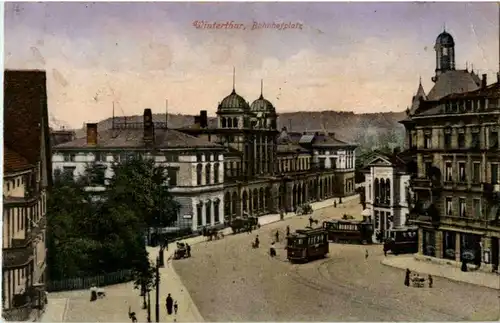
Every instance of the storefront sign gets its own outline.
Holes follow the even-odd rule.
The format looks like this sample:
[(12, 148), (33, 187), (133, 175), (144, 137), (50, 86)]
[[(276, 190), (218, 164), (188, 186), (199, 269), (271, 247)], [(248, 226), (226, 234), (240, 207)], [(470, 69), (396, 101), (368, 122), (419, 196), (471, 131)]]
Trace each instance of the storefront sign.
[(451, 258), (451, 257), (455, 258), (455, 249), (447, 249), (446, 248), (445, 253), (446, 256)]
[(462, 258), (465, 260), (471, 261), (472, 260), (475, 258), (475, 254), (474, 250), (470, 249), (467, 249), (462, 251)]
[(183, 215), (183, 218), (186, 219), (192, 219), (192, 214), (187, 214)]

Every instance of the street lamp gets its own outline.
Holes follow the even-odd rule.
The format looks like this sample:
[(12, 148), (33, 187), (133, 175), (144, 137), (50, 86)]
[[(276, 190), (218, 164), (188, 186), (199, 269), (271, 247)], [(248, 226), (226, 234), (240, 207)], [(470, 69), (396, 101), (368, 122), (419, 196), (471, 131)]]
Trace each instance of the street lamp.
[(156, 297), (155, 312), (156, 322), (159, 323), (160, 311), (160, 290), (159, 286), (160, 286), (159, 267), (159, 260), (160, 262), (159, 256), (156, 260), (156, 273), (155, 277), (156, 283), (155, 282), (156, 288)]
[(150, 323), (151, 321), (151, 311), (150, 296), (150, 292), (148, 289), (147, 296), (147, 322)]

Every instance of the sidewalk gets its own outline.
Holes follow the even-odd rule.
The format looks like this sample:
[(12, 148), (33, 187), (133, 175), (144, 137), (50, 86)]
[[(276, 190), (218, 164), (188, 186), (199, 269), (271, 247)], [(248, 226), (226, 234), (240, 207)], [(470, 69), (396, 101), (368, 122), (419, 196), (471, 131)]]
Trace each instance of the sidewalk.
[(412, 255), (408, 255), (404, 256), (401, 255), (397, 256), (389, 256), (382, 260), (381, 264), (402, 269), (407, 269), (424, 274), (429, 274), (433, 276), (446, 278), (455, 281), (463, 282), (495, 289), (500, 290), (500, 275), (492, 273), (487, 273), (478, 271), (474, 272), (463, 272), (458, 268), (447, 265), (443, 265), (427, 262), (419, 261)]

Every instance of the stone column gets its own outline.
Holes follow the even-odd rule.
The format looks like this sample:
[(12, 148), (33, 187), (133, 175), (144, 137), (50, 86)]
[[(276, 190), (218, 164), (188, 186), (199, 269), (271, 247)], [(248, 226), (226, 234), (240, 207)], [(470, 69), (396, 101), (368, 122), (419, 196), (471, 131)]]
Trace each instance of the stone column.
[(435, 233), (436, 241), (435, 245), (436, 245), (435, 253), (435, 257), (438, 258), (443, 258), (443, 232), (440, 230), (436, 230)]

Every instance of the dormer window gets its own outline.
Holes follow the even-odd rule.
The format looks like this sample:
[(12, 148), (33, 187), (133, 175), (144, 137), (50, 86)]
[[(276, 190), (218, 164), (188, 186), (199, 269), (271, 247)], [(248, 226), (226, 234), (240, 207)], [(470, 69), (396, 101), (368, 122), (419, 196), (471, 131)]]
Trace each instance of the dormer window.
[(444, 56), (448, 56), (449, 54), (448, 48), (447, 47), (443, 47), (442, 50), (442, 55)]

